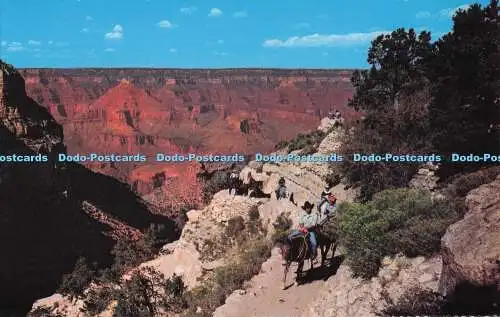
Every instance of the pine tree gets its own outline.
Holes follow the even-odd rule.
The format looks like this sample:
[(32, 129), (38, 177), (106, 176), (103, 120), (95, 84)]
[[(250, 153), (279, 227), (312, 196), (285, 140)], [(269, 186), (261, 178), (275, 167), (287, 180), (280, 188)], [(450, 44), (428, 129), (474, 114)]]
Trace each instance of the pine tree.
[[(429, 110), (431, 125), (434, 134), (433, 141), (437, 150), (446, 155), (453, 153), (472, 153), (481, 154), (486, 152), (498, 153), (500, 148), (498, 129), (500, 122), (500, 57), (499, 52), (500, 28), (498, 0), (492, 0), (488, 6), (483, 8), (478, 4), (473, 5), (466, 10), (460, 10), (453, 18), (454, 24), (452, 32), (447, 34), (435, 44), (435, 56), (428, 60), (428, 70), (429, 76), (434, 85), (432, 91), (432, 100)], [(449, 173), (467, 167), (471, 168), (478, 167), (477, 162), (473, 166), (446, 164), (443, 171)]]
[[(374, 40), (368, 52), (368, 62), (371, 66), (370, 70), (357, 71), (353, 74), (352, 82), (356, 89), (354, 96), (348, 103), (351, 107), (364, 112), (365, 118), (357, 128), (351, 139), (344, 143), (343, 152), (350, 155), (354, 153), (397, 153), (402, 154), (427, 152), (430, 144), (427, 140), (428, 126), (426, 105), (428, 101), (428, 82), (425, 72), (425, 62), (432, 53), (431, 37), (429, 32), (421, 32), (418, 36), (413, 29), (406, 30), (401, 28), (389, 34), (381, 35)], [(360, 186), (360, 200), (368, 200), (375, 192), (388, 188), (405, 186), (417, 169), (415, 164), (401, 163), (362, 163), (346, 160), (341, 166), (341, 170), (351, 184)]]

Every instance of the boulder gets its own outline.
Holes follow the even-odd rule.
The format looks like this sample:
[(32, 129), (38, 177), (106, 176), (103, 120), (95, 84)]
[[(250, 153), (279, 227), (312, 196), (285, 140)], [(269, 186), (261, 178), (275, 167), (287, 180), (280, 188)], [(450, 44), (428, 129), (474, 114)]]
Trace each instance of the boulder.
[(434, 191), (437, 187), (437, 184), (440, 178), (436, 174), (438, 167), (436, 164), (428, 163), (423, 165), (418, 171), (416, 175), (411, 179), (409, 183), (409, 187), (421, 189), (425, 189), (430, 191)]
[(324, 317), (379, 316), (380, 312), (391, 302), (386, 299), (396, 302), (411, 286), (434, 291), (438, 288), (439, 275), (442, 263), (439, 255), (425, 260), (423, 257), (411, 258), (398, 255), (392, 258), (385, 258), (381, 269), (378, 275), (370, 280), (364, 280), (352, 277), (352, 272), (347, 265), (341, 265), (336, 274), (326, 281), (324, 289), (319, 293), (316, 300), (310, 304), (301, 316), (306, 317), (313, 316)]
[(318, 130), (322, 131), (326, 133), (327, 131), (333, 127), (336, 121), (327, 117), (326, 117), (322, 119), (320, 125), (318, 126)]
[(465, 199), (468, 211), (463, 219), (449, 227), (442, 239), (443, 272), (440, 282), (440, 292), (444, 295), (449, 294), (459, 282), (470, 282), (481, 285), (500, 285), (500, 175), (495, 181), (481, 186), (469, 192)]

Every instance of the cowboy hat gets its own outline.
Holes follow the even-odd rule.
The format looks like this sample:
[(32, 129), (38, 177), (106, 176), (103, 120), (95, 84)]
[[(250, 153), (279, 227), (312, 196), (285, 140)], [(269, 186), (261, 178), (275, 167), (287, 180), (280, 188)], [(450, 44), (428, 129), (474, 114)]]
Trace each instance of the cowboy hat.
[(314, 204), (312, 204), (308, 201), (307, 200), (301, 208), (305, 210), (311, 208), (311, 210), (314, 206)]

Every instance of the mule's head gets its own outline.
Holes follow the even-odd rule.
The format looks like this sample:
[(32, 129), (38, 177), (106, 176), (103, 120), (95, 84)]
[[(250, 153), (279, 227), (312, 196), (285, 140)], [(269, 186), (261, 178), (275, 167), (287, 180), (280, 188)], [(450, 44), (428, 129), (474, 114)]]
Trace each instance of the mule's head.
[(275, 245), (280, 249), (280, 252), (284, 260), (285, 260), (288, 258), (291, 247), (291, 244), (289, 239), (287, 238), (289, 237), (283, 236), (285, 237), (281, 237), (275, 241)]

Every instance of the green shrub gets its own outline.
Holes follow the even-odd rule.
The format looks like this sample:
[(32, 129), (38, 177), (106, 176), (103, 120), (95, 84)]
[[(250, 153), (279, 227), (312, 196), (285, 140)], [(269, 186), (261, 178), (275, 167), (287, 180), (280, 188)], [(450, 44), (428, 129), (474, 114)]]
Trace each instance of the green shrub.
[(242, 234), (245, 228), (245, 222), (242, 216), (236, 216), (229, 219), (225, 231), (226, 236), (230, 237), (231, 238), (236, 238)]
[(262, 223), (260, 217), (260, 213), (258, 209), (258, 206), (252, 206), (249, 211), (248, 214), (249, 219), (246, 226), (247, 231), (250, 237), (259, 236), (260, 234), (264, 234), (265, 235), (267, 233), (265, 229), (262, 225)]
[(251, 133), (250, 132), (250, 125), (248, 119), (247, 119), (240, 121), (240, 131), (245, 134)]
[(116, 243), (111, 252), (114, 257), (114, 263), (111, 270), (115, 272), (114, 275), (119, 275), (129, 268), (136, 266), (141, 263), (149, 259), (154, 255), (154, 251), (151, 249), (149, 244), (142, 237), (142, 239), (134, 243), (127, 241), (120, 240)]
[(313, 154), (317, 149), (317, 148), (325, 136), (325, 133), (320, 130), (315, 130), (307, 134), (299, 133), (294, 139), (289, 142), (288, 147), (288, 152), (294, 151), (300, 149), (308, 148), (309, 153), (314, 148)]
[(275, 146), (275, 150), (276, 148), (277, 150), (286, 148), (288, 146), (289, 142), (284, 140), (279, 141)]
[(175, 274), (170, 278), (165, 281), (164, 290), (164, 297), (163, 301), (162, 306), (169, 311), (177, 313), (181, 312), (187, 308), (187, 301), (185, 297), (186, 287), (182, 278), (182, 277)]
[(203, 191), (204, 195), (204, 201), (205, 203), (209, 203), (212, 198), (214, 194), (224, 189), (228, 188), (228, 180), (227, 173), (223, 171), (216, 171), (212, 176), (204, 182), (204, 187)]
[(283, 211), (276, 219), (273, 225), (274, 230), (273, 234), (272, 241), (276, 243), (276, 242), (280, 241), (288, 235), (291, 228), (293, 224), (293, 221), (289, 218), (289, 214), (285, 214)]
[(440, 314), (442, 310), (442, 306), (444, 305), (444, 299), (439, 294), (429, 290), (425, 290), (418, 287), (413, 287), (406, 291), (399, 299), (397, 303), (393, 303), (388, 296), (387, 300), (389, 305), (385, 308), (379, 316), (406, 316), (429, 315), (433, 315)]
[(63, 317), (63, 315), (62, 314), (53, 312), (52, 310), (47, 307), (41, 306), (39, 306), (29, 313), (28, 313), (27, 317)]
[(97, 272), (92, 268), (84, 257), (80, 257), (75, 264), (74, 268), (72, 272), (63, 276), (61, 284), (58, 289), (58, 292), (71, 298), (80, 298), (83, 296), (83, 292), (94, 278)]
[(464, 197), (472, 190), (484, 184), (494, 181), (496, 177), (500, 175), (500, 167), (495, 167), (485, 168), (478, 171), (462, 175), (455, 176), (448, 186), (447, 191), (450, 196), (457, 197)]
[(258, 206), (252, 206), (249, 211), (248, 214), (249, 220), (252, 221), (258, 221), (260, 217), (260, 212), (259, 214)]
[(244, 282), (250, 279), (259, 272), (262, 264), (269, 258), (271, 250), (271, 245), (266, 241), (262, 239), (257, 240), (248, 241), (246, 245), (242, 247), (243, 253), (233, 262), (221, 267), (215, 269), (213, 277), (205, 282), (202, 286), (197, 287), (187, 293), (187, 297), (189, 309), (186, 312), (186, 316), (193, 316), (197, 310), (198, 306), (202, 312), (195, 315), (205, 317), (212, 316), (212, 312), (218, 307), (223, 304), (225, 300), (233, 291), (243, 288)]
[(341, 204), (339, 208), (339, 220), (340, 238), (347, 251), (349, 265), (353, 271), (354, 275), (369, 278), (377, 275), (383, 256), (391, 256), (402, 253), (410, 257), (422, 255), (428, 256), (439, 250), (441, 238), (448, 226), (458, 220), (460, 215), (453, 204), (446, 200), (437, 200), (433, 201), (427, 192), (403, 188), (392, 190), (386, 190), (376, 194), (371, 201), (367, 203)]
[(131, 317), (129, 316), (149, 317), (156, 316), (163, 299), (160, 289), (164, 286), (164, 278), (162, 274), (151, 268), (143, 268), (145, 269), (135, 271), (132, 275), (130, 279), (125, 281), (117, 293), (117, 304), (113, 316), (116, 317)]
[(170, 242), (169, 236), (169, 232), (167, 232), (165, 225), (161, 224), (156, 224), (152, 223), (148, 228), (144, 234), (143, 239), (144, 247), (154, 253), (158, 252), (162, 246)]
[(103, 285), (97, 288), (90, 288), (84, 300), (84, 304), (83, 311), (89, 316), (95, 316), (99, 314), (108, 308), (110, 304), (116, 295), (116, 291), (112, 287)]

